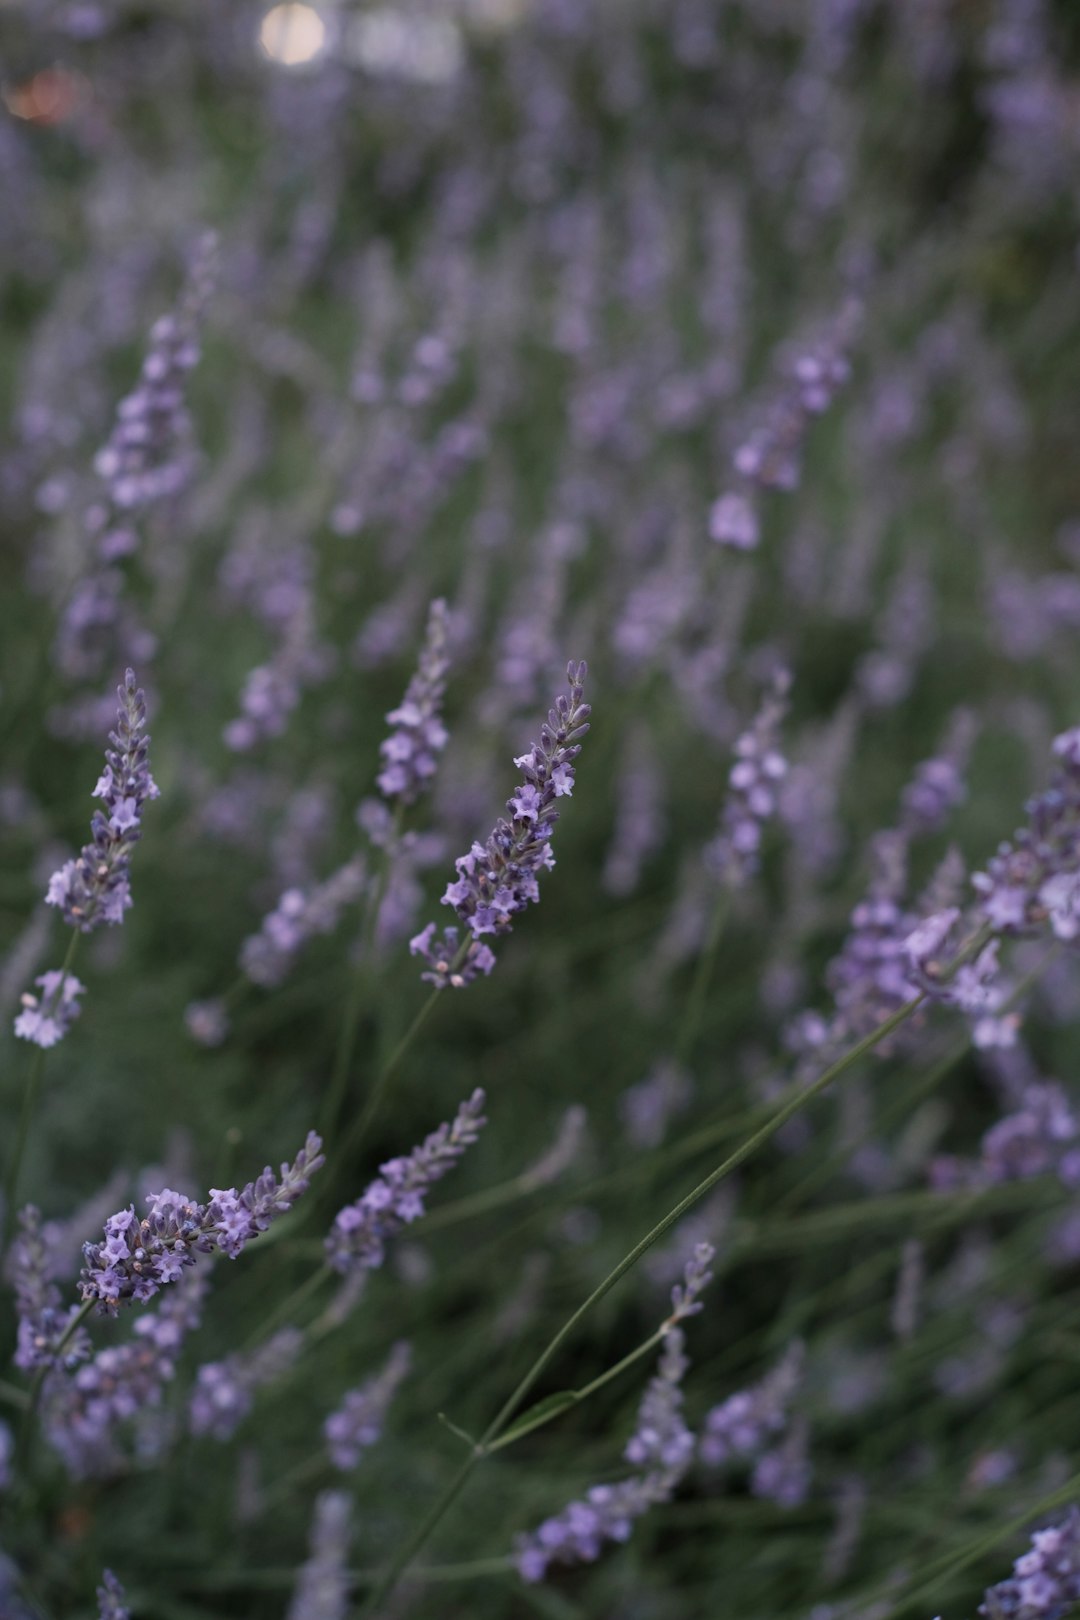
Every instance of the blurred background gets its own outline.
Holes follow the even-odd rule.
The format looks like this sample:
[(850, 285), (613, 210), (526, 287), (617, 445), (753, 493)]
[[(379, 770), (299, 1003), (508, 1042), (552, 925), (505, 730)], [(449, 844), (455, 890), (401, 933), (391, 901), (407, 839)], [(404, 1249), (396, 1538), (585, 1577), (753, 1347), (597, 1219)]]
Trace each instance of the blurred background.
[[(88, 1616), (103, 1565), (118, 1571), (138, 1616), (280, 1616), (307, 1546), (313, 1492), (336, 1481), (319, 1439), (329, 1409), (407, 1339), (413, 1362), (375, 1445), (352, 1477), (356, 1590), (413, 1528), (458, 1464), (461, 1444), (435, 1417), (481, 1430), (555, 1329), (639, 1238), (755, 1126), (840, 1028), (851, 911), (868, 896), (911, 920), (960, 896), (1050, 774), (1052, 736), (1079, 721), (1080, 459), (1076, 452), (1080, 10), (1066, 0), (467, 0), (393, 4), (5, 0), (0, 12), (0, 1095), (13, 1121), (32, 1051), (10, 1033), (23, 993), (64, 955), (68, 931), (41, 902), (50, 873), (83, 844), (124, 668), (146, 687), (157, 785), (132, 862), (132, 912), (79, 947), (84, 1013), (48, 1061), (22, 1188), (67, 1234), (69, 1299), (81, 1240), (145, 1191), (241, 1184), (296, 1152), (341, 1073), (345, 1094), (320, 1175), (323, 1221), (483, 1085), (490, 1126), (357, 1302), (284, 1376), (267, 1378), (226, 1446), (185, 1426), (197, 1367), (235, 1352), (320, 1264), (320, 1226), (287, 1223), (213, 1277), (200, 1328), (145, 1420), (119, 1427), (108, 1459), (74, 1479), (44, 1447), (30, 1508), (5, 1516), (4, 1615)], [(689, 1427), (804, 1344), (787, 1489), (756, 1489), (746, 1468), (698, 1468), (617, 1547), (530, 1585), (512, 1566), (513, 1540), (624, 1467), (649, 1360), (485, 1465), (420, 1560), (444, 1572), (400, 1589), (387, 1615), (687, 1620), (720, 1606), (749, 1620), (970, 1614), (1024, 1543), (1008, 1526), (1076, 1471), (1080, 1209), (1045, 1155), (985, 1185), (974, 1174), (987, 1132), (1054, 1084), (1072, 1109), (1080, 992), (1075, 960), (1020, 941), (1007, 962), (1024, 1025), (1011, 1046), (979, 1050), (942, 1008), (846, 1078), (688, 1216), (590, 1316), (535, 1393), (586, 1384), (655, 1331), (695, 1239), (717, 1245), (717, 1279), (687, 1331)], [(429, 992), (408, 941), (434, 917), (456, 858), (489, 833), (571, 660), (587, 659), (593, 714), (538, 905), (498, 942), (492, 976), (441, 994), (359, 1146), (349, 1131)], [(393, 829), (379, 753), (439, 598), (448, 604), (447, 742), (431, 788)], [(788, 762), (745, 874), (717, 869), (733, 751), (771, 702), (768, 741)], [(290, 893), (313, 905), (301, 927), (267, 926)], [(94, 1324), (96, 1347), (130, 1339), (131, 1315)], [(332, 1290), (288, 1319), (320, 1323)]]

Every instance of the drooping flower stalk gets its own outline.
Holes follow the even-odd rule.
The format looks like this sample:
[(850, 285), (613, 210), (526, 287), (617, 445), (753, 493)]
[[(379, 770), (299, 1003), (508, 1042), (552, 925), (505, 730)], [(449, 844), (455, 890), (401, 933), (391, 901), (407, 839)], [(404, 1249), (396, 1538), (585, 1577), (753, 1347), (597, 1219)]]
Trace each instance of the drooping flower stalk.
[(288, 1211), (308, 1188), (311, 1175), (324, 1163), (320, 1138), (312, 1131), (294, 1163), (281, 1165), (280, 1181), (268, 1166), (256, 1180), (241, 1189), (211, 1189), (208, 1203), (199, 1203), (169, 1188), (147, 1199), (148, 1214), (140, 1220), (131, 1205), (106, 1221), (104, 1241), (84, 1245), (85, 1263), (79, 1279), (82, 1299), (95, 1302), (99, 1311), (114, 1316), (121, 1304), (149, 1300), (163, 1287), (178, 1280), (199, 1255), (218, 1251), (233, 1259), (278, 1217)]
[(462, 944), (457, 928), (447, 928), (436, 938), (436, 925), (431, 923), (409, 943), (411, 952), (423, 956), (430, 968), (421, 977), (438, 987), (464, 987), (480, 973), (490, 973), (496, 958), (484, 938), (510, 933), (514, 916), (539, 899), (538, 873), (555, 865), (549, 839), (559, 815), (554, 801), (573, 792), (574, 766), (591, 709), (583, 700), (586, 664), (568, 665), (569, 695), (560, 695), (530, 752), (514, 760), (526, 778), (507, 802), (510, 819), (500, 818), (484, 846), (477, 844), (456, 862), (458, 878), (448, 886), (442, 903), (452, 905), (468, 932)]

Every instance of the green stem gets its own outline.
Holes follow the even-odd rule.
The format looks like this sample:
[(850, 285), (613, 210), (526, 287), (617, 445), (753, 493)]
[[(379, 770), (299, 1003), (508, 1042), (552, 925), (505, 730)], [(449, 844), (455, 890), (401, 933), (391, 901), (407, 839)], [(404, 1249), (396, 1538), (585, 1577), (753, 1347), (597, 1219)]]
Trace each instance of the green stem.
[(934, 1572), (929, 1580), (920, 1585), (890, 1611), (891, 1620), (910, 1609), (923, 1605), (935, 1589), (998, 1545), (1002, 1541), (1023, 1529), (1034, 1519), (1074, 1500), (1080, 1491), (1080, 1474), (1074, 1474), (1066, 1483), (1041, 1498), (1022, 1513), (991, 1532), (972, 1541), (959, 1556), (948, 1554), (932, 1562), (930, 1567)]
[(339, 1160), (345, 1162), (351, 1157), (373, 1122), (385, 1096), (391, 1080), (400, 1066), (410, 1047), (445, 992), (437, 986), (421, 1007), (407, 1030), (398, 1043), (379, 1075), (364, 1107), (351, 1126), (338, 1153)]
[(265, 1341), (282, 1322), (288, 1320), (296, 1310), (312, 1293), (316, 1292), (331, 1274), (331, 1267), (325, 1261), (299, 1285), (272, 1311), (268, 1317), (250, 1336), (245, 1346), (245, 1350), (250, 1350)]
[(345, 1099), (349, 1073), (354, 1055), (365, 993), (372, 976), (378, 920), (402, 826), (404, 807), (400, 802), (395, 813), (388, 841), (382, 850), (374, 888), (370, 896), (365, 919), (360, 960), (354, 973), (339, 1034), (331, 1078), (325, 1099), (320, 1132), (326, 1140), (332, 1140)]
[[(32, 1057), (23, 1096), (15, 1144), (4, 1185), (4, 1205), (0, 1225), (0, 1257), (5, 1253), (17, 1204), (22, 1164), (30, 1133), (41, 1083), (45, 1057), (45, 1050), (38, 1046)], [(62, 996), (64, 983), (73, 963), (80, 935), (73, 932), (63, 963), (56, 998)]]
[(754, 1133), (657, 1223), (645, 1237), (631, 1249), (566, 1321), (530, 1367), (439, 1498), (393, 1562), (361, 1611), (361, 1617), (374, 1615), (463, 1489), (474, 1467), (497, 1440), (553, 1358), (589, 1312), (661, 1237), (716, 1185), (765, 1144), (795, 1115), (808, 1105), (837, 1078), (900, 1026), (925, 999), (921, 994), (911, 999), (807, 1086), (796, 1086), (789, 1098), (758, 1131)]
[(706, 942), (698, 958), (695, 972), (676, 1044), (675, 1055), (677, 1062), (683, 1063), (692, 1056), (704, 1015), (707, 994), (712, 978), (730, 904), (730, 893), (725, 889), (716, 901)]
[(626, 1356), (579, 1390), (568, 1391), (565, 1403), (553, 1407), (549, 1410), (536, 1410), (532, 1420), (529, 1413), (509, 1431), (485, 1447), (485, 1453), (493, 1453), (514, 1443), (526, 1434), (531, 1433), (553, 1421), (572, 1406), (576, 1407), (647, 1355), (662, 1341), (668, 1330), (667, 1323)]

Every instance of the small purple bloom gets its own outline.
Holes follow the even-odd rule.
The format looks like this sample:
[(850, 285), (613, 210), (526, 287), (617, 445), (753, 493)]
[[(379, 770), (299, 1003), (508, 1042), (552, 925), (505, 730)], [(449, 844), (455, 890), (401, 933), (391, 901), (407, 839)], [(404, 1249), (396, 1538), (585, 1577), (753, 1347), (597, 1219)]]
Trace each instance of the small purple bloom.
[(424, 1201), (431, 1186), (450, 1171), (467, 1148), (475, 1142), (485, 1122), (483, 1114), (484, 1092), (478, 1089), (460, 1107), (452, 1123), (444, 1123), (408, 1156), (387, 1161), (381, 1168), (381, 1173), (356, 1202), (339, 1211), (325, 1243), (329, 1263), (342, 1274), (378, 1268), (384, 1262), (386, 1241), (424, 1213)]

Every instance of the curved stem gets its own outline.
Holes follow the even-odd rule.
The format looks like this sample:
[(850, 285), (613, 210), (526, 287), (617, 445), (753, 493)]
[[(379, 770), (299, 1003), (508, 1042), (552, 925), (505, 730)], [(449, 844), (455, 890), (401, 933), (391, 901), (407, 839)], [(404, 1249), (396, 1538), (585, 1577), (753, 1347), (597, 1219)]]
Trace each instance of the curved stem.
[(908, 1018), (925, 999), (921, 993), (902, 1006), (809, 1085), (792, 1088), (794, 1093), (774, 1112), (770, 1119), (689, 1193), (633, 1247), (564, 1323), (533, 1363), (481, 1437), (477, 1446), (464, 1460), (453, 1479), (394, 1560), (361, 1611), (361, 1616), (373, 1616), (463, 1489), (474, 1467), (493, 1446), (552, 1359), (586, 1316), (657, 1241), (726, 1176), (768, 1142), (783, 1125)]

